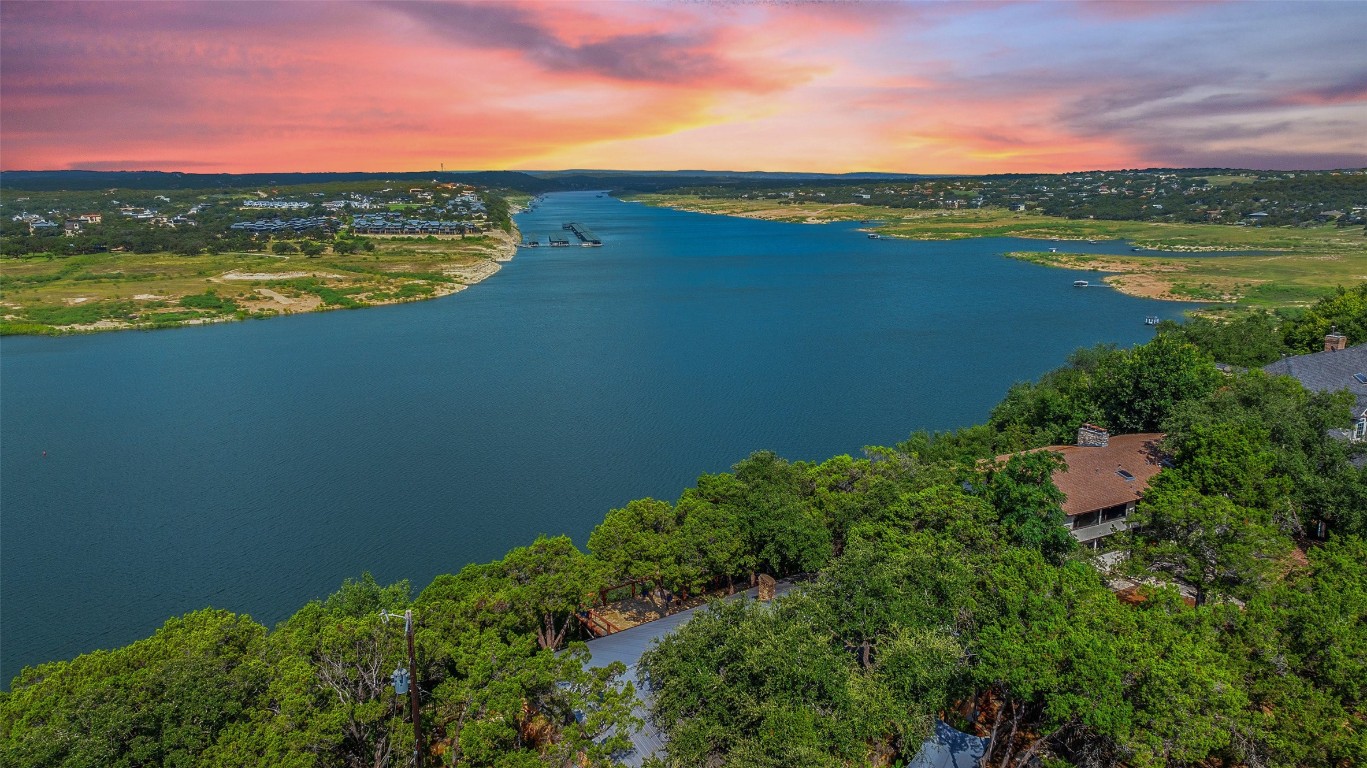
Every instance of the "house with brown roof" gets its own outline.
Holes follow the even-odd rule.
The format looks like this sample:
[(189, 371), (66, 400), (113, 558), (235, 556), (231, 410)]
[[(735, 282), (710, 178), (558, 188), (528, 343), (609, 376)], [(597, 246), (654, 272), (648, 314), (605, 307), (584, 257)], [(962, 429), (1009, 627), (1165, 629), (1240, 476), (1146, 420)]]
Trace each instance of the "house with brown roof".
[(1146, 433), (1112, 436), (1104, 429), (1087, 423), (1079, 427), (1077, 445), (1050, 446), (1041, 450), (1060, 454), (1067, 464), (1066, 468), (1055, 472), (1051, 479), (1066, 497), (1062, 505), (1066, 518), (1065, 525), (1079, 542), (1094, 549), (1102, 548), (1107, 537), (1130, 528), (1129, 517), (1151, 480), (1163, 468), (1163, 458), (1157, 447), (1163, 433)]

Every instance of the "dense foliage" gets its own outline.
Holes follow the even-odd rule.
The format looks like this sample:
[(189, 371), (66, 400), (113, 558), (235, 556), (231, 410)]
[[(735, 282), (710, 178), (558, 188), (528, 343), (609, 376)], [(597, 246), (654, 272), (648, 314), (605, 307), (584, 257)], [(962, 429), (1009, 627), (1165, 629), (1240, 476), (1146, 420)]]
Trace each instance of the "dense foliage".
[(1240, 312), (1228, 315), (1193, 317), (1179, 324), (1167, 320), (1160, 324), (1160, 332), (1179, 336), (1211, 354), (1220, 362), (1243, 367), (1263, 366), (1283, 356), (1322, 351), (1324, 336), (1334, 330), (1345, 335), (1353, 344), (1367, 339), (1367, 281), (1350, 288), (1341, 288), (1305, 310), (1282, 310), (1275, 314), (1259, 311)]
[[(718, 601), (646, 654), (642, 668), (654, 691), (652, 718), (670, 740), (663, 766), (891, 766), (914, 756), (936, 717), (989, 737), (992, 765), (1108, 765), (1345, 766), (1367, 762), (1367, 474), (1352, 463), (1354, 447), (1328, 434), (1351, 420), (1345, 395), (1308, 393), (1293, 380), (1255, 372), (1219, 374), (1198, 332), (1169, 327), (1146, 346), (1080, 350), (1059, 370), (1013, 388), (984, 425), (810, 464), (756, 452), (725, 473), (704, 475), (674, 502), (643, 498), (608, 513), (581, 551), (566, 537), (540, 538), (498, 560), (439, 577), (414, 599), (406, 582), (385, 587), (364, 575), (270, 630), (243, 616), (208, 609), (171, 620), (152, 637), (126, 647), (26, 669), (0, 697), (0, 762), (7, 766), (381, 766), (405, 763), (415, 746), (404, 706), (388, 677), (406, 658), (400, 612), (413, 610), (426, 762), (469, 766), (606, 765), (625, 744), (637, 697), (620, 668), (586, 669), (580, 612), (610, 585), (641, 579), (675, 594), (724, 593), (758, 573), (805, 577), (805, 585), (773, 605)], [(1169, 461), (1136, 512), (1142, 526), (1118, 545), (1124, 561), (1111, 575), (1063, 529), (1054, 453), (1020, 451), (1069, 441), (1083, 421), (1122, 431), (1163, 430)], [(1311, 307), (1297, 323), (1367, 324), (1359, 287)], [(1107, 579), (1123, 574), (1148, 584), (1121, 600)], [(1327, 522), (1327, 541), (1305, 539), (1311, 521)]]

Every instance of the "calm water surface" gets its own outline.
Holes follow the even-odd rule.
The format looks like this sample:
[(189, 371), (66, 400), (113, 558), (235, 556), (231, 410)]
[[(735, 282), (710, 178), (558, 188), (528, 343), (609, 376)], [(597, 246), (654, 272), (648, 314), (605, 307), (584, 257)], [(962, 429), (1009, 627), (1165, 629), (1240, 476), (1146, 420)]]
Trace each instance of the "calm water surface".
[(543, 240), (569, 220), (584, 222), (608, 243), (600, 248), (525, 249), (496, 276), (454, 297), (414, 304), (207, 327), (60, 338), (6, 338), (0, 346), (0, 675), (6, 683), (24, 665), (123, 644), (150, 634), (168, 617), (208, 605), (246, 613), (270, 625), (368, 569), (383, 583), (408, 578), (418, 591), (437, 574), (493, 558), (541, 533), (568, 533), (581, 543), (607, 510), (646, 495), (673, 500), (701, 473), (721, 471), (758, 448), (811, 461), (903, 439), (914, 429), (949, 429), (982, 421), (1010, 384), (1058, 366), (1072, 349), (1105, 341), (1128, 346), (1151, 337), (1143, 316), (1178, 317), (1181, 307), (1070, 285), (1089, 276), (1000, 258), (1008, 250), (1130, 250), (1122, 243), (1092, 245), (1003, 239), (924, 243), (867, 239), (851, 225), (811, 226), (724, 218), (649, 208), (590, 193), (554, 194), (518, 222), (524, 233)]

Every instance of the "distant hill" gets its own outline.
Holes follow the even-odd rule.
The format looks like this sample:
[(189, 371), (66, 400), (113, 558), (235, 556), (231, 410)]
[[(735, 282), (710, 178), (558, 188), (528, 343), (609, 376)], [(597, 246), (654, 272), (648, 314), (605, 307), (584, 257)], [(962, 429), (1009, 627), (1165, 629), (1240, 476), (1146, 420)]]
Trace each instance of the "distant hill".
[(682, 182), (726, 184), (741, 181), (783, 181), (806, 180), (822, 183), (845, 181), (928, 178), (919, 176), (876, 173), (822, 174), (763, 172), (719, 172), (695, 170), (647, 172), (600, 170), (532, 171), (440, 171), (373, 173), (368, 172), (211, 174), (153, 171), (109, 171), (61, 170), (57, 171), (0, 171), (0, 189), (42, 191), (71, 191), (113, 188), (169, 190), (259, 187), (375, 180), (440, 180), (473, 184), (484, 187), (509, 189), (531, 194), (555, 191), (603, 189), (642, 191), (657, 191), (679, 186)]
[(36, 191), (89, 190), (111, 188), (168, 190), (259, 187), (378, 180), (433, 180), (457, 181), (491, 187), (503, 187), (536, 193), (549, 186), (548, 181), (517, 172), (442, 173), (438, 171), (382, 173), (351, 172), (333, 173), (291, 173), (209, 174), (153, 171), (105, 171), (63, 170), (59, 171), (0, 171), (0, 188)]
[(573, 169), (558, 171), (547, 171), (531, 170), (524, 173), (546, 178), (557, 178), (567, 176), (586, 176), (602, 178), (634, 177), (649, 178), (687, 179), (694, 180), (699, 178), (712, 179), (844, 181), (873, 180), (902, 180), (938, 177), (934, 175), (873, 172), (856, 172), (839, 174), (796, 172), (679, 170), (673, 171), (630, 171), (599, 169)]

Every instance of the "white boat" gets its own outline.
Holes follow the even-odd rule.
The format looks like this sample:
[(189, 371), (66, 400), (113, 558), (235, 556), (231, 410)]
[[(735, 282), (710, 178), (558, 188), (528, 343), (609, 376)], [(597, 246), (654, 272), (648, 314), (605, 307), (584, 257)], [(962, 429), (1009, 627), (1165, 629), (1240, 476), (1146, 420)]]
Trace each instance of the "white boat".
[(1084, 280), (1076, 280), (1073, 284), (1074, 287), (1083, 288), (1088, 287), (1089, 285), (1088, 281)]

